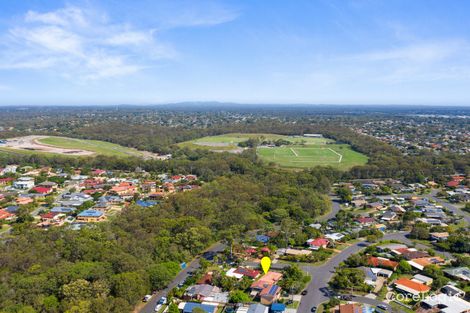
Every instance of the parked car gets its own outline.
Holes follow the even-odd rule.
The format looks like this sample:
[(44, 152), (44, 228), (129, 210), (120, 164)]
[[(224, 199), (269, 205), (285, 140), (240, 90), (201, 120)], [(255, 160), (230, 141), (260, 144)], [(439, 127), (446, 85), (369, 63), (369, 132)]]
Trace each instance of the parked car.
[(163, 305), (167, 303), (167, 298), (165, 297), (161, 297), (157, 302), (157, 304), (155, 308), (156, 313), (157, 312), (161, 309)]
[(142, 300), (144, 302), (148, 302), (151, 298), (153, 296), (149, 295), (145, 295)]
[(302, 296), (304, 296), (308, 294), (308, 291), (307, 290), (303, 290), (301, 293)]
[(317, 311), (317, 307), (315, 306), (311, 308), (311, 312), (313, 313)]
[(388, 309), (385, 305), (381, 304), (376, 306), (378, 307), (376, 308), (378, 308), (382, 310), (387, 311)]

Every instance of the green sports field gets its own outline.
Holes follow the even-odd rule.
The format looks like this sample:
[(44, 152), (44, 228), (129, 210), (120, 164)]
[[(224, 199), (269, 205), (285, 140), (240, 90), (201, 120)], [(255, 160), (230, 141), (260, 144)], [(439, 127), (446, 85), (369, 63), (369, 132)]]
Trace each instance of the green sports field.
[(310, 168), (316, 166), (332, 166), (344, 170), (351, 168), (352, 166), (365, 164), (367, 161), (367, 157), (360, 153), (354, 151), (347, 145), (330, 144), (326, 145), (313, 145), (297, 146), (275, 147), (261, 147), (256, 150), (259, 157), (267, 162), (273, 162), (283, 167), (294, 168)]
[(352, 150), (349, 145), (341, 144), (335, 144), (333, 140), (324, 138), (316, 138), (297, 136), (288, 136), (273, 134), (251, 134), (234, 133), (215, 136), (209, 136), (190, 141), (184, 142), (178, 145), (195, 149), (204, 149), (221, 152), (225, 151), (230, 152), (240, 152), (244, 150), (237, 144), (252, 138), (257, 138), (261, 141), (265, 140), (274, 141), (280, 139), (289, 141), (292, 145), (276, 147), (269, 147), (261, 146), (257, 148), (257, 153), (260, 158), (268, 163), (272, 163), (284, 168), (309, 168), (317, 166), (332, 166), (342, 170), (346, 170), (356, 165), (362, 165), (367, 163), (367, 156)]
[(194, 149), (205, 149), (215, 151), (231, 151), (239, 149), (238, 144), (251, 138), (258, 138), (260, 141), (267, 140), (273, 141), (281, 139), (286, 140), (292, 143), (305, 144), (325, 144), (329, 142), (333, 142), (332, 140), (324, 138), (310, 138), (298, 136), (287, 136), (275, 134), (257, 133), (232, 133), (223, 135), (203, 137), (193, 140), (180, 143), (178, 145), (182, 147), (188, 147)]

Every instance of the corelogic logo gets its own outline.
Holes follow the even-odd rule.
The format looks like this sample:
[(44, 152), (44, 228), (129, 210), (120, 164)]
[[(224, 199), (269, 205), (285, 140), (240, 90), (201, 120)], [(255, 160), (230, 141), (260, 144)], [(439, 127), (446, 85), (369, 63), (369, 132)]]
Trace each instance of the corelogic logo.
[(452, 296), (448, 296), (442, 297), (442, 294), (438, 295), (433, 294), (429, 295), (419, 294), (420, 295), (412, 294), (393, 293), (389, 292), (391, 293), (387, 293), (386, 298), (389, 301), (397, 301), (403, 303), (407, 303), (411, 301), (416, 303), (421, 301), (426, 300), (426, 302), (437, 303), (448, 306), (450, 304), (455, 303), (458, 299), (462, 299), (456, 295)]
[(412, 294), (414, 295), (410, 294), (394, 293), (391, 292), (387, 293), (386, 298), (389, 301), (396, 301), (404, 303), (406, 303), (410, 301), (416, 302), (421, 301), (425, 298), (424, 295), (420, 294), (421, 295)]

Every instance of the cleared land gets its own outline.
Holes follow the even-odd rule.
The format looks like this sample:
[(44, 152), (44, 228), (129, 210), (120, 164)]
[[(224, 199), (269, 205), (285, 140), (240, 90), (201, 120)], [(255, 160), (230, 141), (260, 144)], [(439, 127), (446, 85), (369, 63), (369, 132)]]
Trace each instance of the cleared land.
[(257, 138), (261, 141), (265, 140), (274, 141), (280, 139), (290, 141), (291, 145), (276, 147), (260, 146), (257, 150), (258, 156), (265, 161), (274, 163), (282, 167), (291, 168), (309, 168), (320, 165), (322, 166), (329, 165), (344, 170), (348, 169), (356, 165), (364, 165), (367, 161), (367, 156), (352, 150), (349, 145), (341, 144), (334, 144), (334, 141), (326, 138), (316, 138), (297, 136), (287, 136), (272, 134), (244, 134), (236, 133), (217, 136), (209, 136), (186, 142), (181, 143), (178, 145), (195, 149), (206, 149), (217, 152), (227, 152), (238, 153), (244, 151), (237, 144), (252, 138)]
[(115, 144), (101, 141), (70, 138), (65, 137), (45, 136), (24, 136), (26, 137), (9, 138), (5, 144), (0, 145), (0, 150), (8, 151), (12, 151), (24, 153), (35, 153), (58, 154), (70, 156), (86, 156), (101, 155), (123, 157), (135, 156), (136, 157), (150, 158), (157, 157), (156, 154), (125, 147)]

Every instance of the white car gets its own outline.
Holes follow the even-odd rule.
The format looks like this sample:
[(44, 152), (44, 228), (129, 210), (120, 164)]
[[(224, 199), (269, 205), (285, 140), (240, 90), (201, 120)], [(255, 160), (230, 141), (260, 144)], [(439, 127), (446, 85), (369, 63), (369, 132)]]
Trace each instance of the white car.
[(152, 296), (150, 295), (145, 295), (143, 299), (141, 300), (144, 302), (148, 302), (150, 300)]
[(156, 307), (155, 306), (155, 311), (157, 312), (161, 309), (163, 305), (167, 303), (167, 298), (165, 297), (161, 297), (158, 301)]

